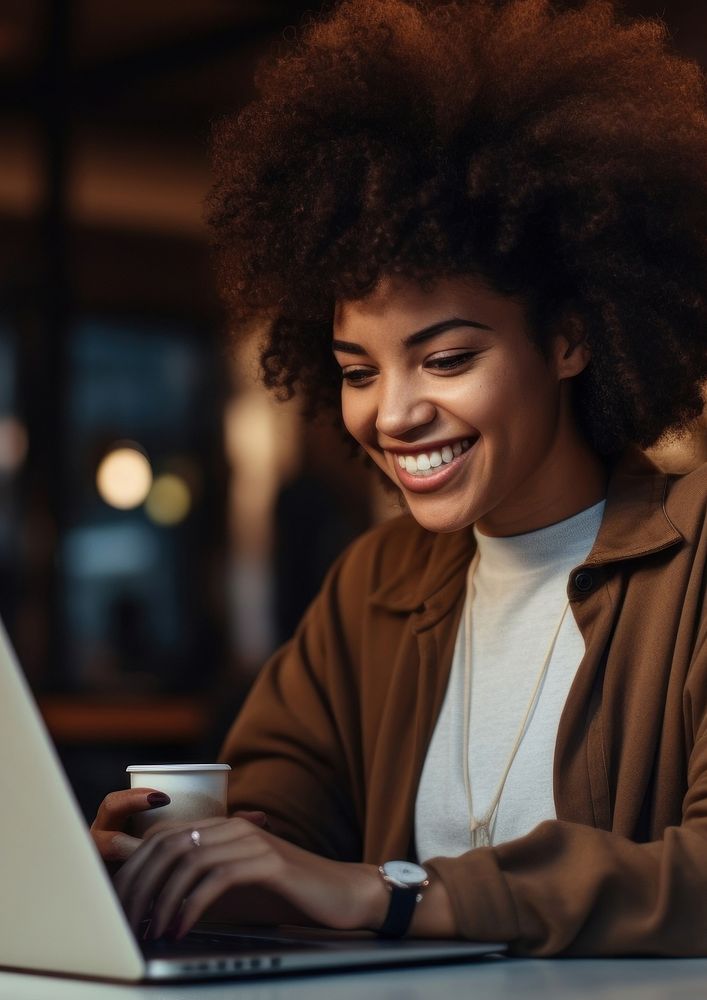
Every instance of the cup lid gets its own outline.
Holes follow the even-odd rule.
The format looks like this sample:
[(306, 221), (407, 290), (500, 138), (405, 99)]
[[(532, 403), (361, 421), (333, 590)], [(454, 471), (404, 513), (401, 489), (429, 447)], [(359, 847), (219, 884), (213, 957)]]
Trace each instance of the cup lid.
[(176, 764), (146, 764), (142, 765), (134, 764), (126, 767), (126, 772), (153, 773), (174, 771), (179, 772), (212, 771), (231, 771), (230, 765), (223, 763), (178, 763)]

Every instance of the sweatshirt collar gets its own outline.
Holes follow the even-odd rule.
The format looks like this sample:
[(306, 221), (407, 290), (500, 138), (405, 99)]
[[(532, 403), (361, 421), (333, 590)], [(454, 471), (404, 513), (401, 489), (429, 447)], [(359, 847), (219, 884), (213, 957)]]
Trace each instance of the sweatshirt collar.
[[(597, 565), (645, 556), (680, 542), (683, 537), (669, 518), (664, 503), (670, 476), (660, 471), (638, 448), (629, 447), (614, 460), (610, 469), (604, 513), (597, 537), (584, 565)], [(373, 603), (392, 611), (408, 612), (417, 610), (423, 612), (426, 626), (432, 625), (444, 615), (461, 591), (468, 564), (476, 549), (472, 525), (459, 531), (435, 534), (427, 550), (428, 555), (422, 571), (411, 575), (409, 566), (401, 566), (399, 573), (387, 579), (372, 596)]]

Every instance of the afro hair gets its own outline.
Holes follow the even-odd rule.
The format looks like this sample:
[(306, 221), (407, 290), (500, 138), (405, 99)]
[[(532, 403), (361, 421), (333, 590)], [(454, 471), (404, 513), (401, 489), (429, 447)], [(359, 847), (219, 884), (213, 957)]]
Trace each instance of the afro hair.
[(593, 357), (574, 383), (574, 405), (582, 430), (598, 453), (612, 455), (632, 443), (646, 448), (668, 433), (679, 434), (700, 416), (707, 370), (707, 141), (704, 79), (699, 67), (671, 51), (665, 26), (658, 20), (626, 20), (610, 0), (592, 0), (562, 10), (546, 0), (474, 0), (444, 3), (409, 0), (344, 0), (328, 12), (308, 16), (294, 34), (261, 62), (256, 78), (257, 97), (239, 113), (216, 123), (212, 143), (215, 183), (206, 207), (217, 253), (221, 289), (237, 332), (261, 322), (266, 330), (261, 359), (265, 383), (283, 397), (301, 392), (309, 414), (338, 408), (340, 377), (330, 346), (335, 302), (365, 298), (383, 276), (396, 274), (426, 284), (440, 277), (468, 274), (481, 277), (499, 292), (520, 297), (526, 308), (529, 334), (544, 354), (559, 329), (587, 342)]

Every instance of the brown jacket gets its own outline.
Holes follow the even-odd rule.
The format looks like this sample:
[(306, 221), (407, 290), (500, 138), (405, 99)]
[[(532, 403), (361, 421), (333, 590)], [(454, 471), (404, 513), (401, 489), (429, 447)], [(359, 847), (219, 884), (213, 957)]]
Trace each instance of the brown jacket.
[[(569, 575), (568, 596), (586, 647), (560, 720), (554, 756), (554, 795), (558, 820), (544, 821), (522, 839), (427, 863), (449, 890), (460, 935), (473, 939), (507, 941), (517, 955), (707, 954), (707, 619), (705, 595), (707, 464), (682, 477), (664, 475), (637, 453), (626, 453), (612, 471), (603, 521), (589, 557)], [(466, 569), (474, 547), (472, 530), (433, 535), (403, 515), (366, 533), (336, 562), (294, 637), (268, 662), (227, 738), (221, 757), (233, 765), (230, 805), (266, 809), (277, 832), (307, 848), (334, 858), (378, 863), (411, 854), (414, 805), (422, 765), (446, 687), (463, 600)]]

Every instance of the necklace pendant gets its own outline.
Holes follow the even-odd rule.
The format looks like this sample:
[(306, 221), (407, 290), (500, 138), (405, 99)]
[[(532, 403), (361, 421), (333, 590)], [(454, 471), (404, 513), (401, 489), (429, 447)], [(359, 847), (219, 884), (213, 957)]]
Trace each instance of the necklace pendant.
[(490, 824), (487, 822), (474, 821), (470, 826), (471, 847), (474, 848), (486, 846), (490, 846)]

